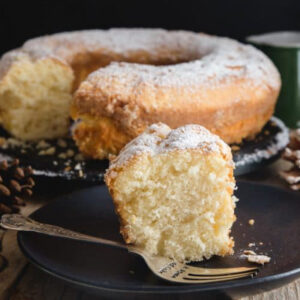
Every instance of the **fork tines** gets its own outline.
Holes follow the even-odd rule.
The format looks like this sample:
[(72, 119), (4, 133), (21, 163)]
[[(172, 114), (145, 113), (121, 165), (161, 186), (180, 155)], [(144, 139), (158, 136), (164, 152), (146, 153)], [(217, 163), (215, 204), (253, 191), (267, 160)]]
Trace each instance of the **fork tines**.
[(222, 268), (204, 268), (196, 267), (185, 264), (173, 261), (161, 268), (158, 274), (163, 279), (179, 283), (205, 283), (226, 281), (236, 279), (247, 277), (252, 277), (258, 274), (258, 268), (254, 267)]

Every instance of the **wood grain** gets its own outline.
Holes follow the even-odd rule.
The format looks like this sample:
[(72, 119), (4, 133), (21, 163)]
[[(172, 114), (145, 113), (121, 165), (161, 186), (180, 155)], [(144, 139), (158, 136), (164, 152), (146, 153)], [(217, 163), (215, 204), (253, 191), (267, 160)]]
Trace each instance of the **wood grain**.
[(241, 300), (299, 300), (300, 298), (300, 279), (297, 280), (289, 284), (277, 289), (271, 290), (273, 291), (263, 293), (258, 295), (247, 297), (243, 297), (238, 299)]

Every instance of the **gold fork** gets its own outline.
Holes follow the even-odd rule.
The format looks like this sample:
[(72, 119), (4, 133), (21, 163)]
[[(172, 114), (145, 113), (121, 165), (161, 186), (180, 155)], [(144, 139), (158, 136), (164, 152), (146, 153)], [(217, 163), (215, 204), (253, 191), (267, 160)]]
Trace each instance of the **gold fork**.
[(254, 267), (219, 268), (207, 268), (197, 267), (182, 263), (166, 257), (148, 255), (145, 251), (135, 246), (127, 246), (118, 242), (104, 239), (97, 237), (91, 236), (73, 231), (57, 226), (48, 224), (44, 224), (18, 214), (4, 214), (1, 219), (1, 226), (7, 229), (22, 231), (30, 231), (52, 236), (90, 242), (97, 243), (122, 248), (141, 256), (144, 260), (152, 272), (157, 276), (167, 281), (179, 283), (191, 283), (195, 284), (225, 281), (246, 277), (257, 275), (258, 268)]

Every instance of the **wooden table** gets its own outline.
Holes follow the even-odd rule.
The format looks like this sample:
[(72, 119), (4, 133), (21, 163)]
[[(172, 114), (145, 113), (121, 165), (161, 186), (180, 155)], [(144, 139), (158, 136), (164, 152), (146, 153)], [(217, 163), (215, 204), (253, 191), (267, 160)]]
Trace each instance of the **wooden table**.
[[(9, 231), (4, 233), (2, 254), (8, 259), (8, 265), (0, 274), (0, 300), (4, 299), (21, 300), (54, 300), (58, 299), (65, 300), (71, 300), (76, 299), (87, 300), (100, 299), (93, 296), (89, 295), (68, 286), (64, 282), (49, 275), (29, 264), (17, 246), (16, 233)], [(27, 215), (41, 206), (50, 201), (59, 195), (66, 194), (74, 190), (74, 185), (70, 183), (60, 182), (53, 180), (39, 180), (37, 186), (37, 191), (35, 191), (35, 195), (28, 204), (22, 211), (23, 214)], [(256, 295), (241, 298), (237, 295), (228, 295), (229, 299), (256, 300), (270, 299), (287, 300), (300, 300), (300, 278), (295, 281), (278, 289)], [(279, 161), (263, 170), (243, 177), (243, 179), (268, 183), (269, 184), (284, 186), (284, 184), (277, 174), (279, 170), (286, 167), (283, 161)], [(76, 189), (86, 188), (86, 184), (76, 185)]]

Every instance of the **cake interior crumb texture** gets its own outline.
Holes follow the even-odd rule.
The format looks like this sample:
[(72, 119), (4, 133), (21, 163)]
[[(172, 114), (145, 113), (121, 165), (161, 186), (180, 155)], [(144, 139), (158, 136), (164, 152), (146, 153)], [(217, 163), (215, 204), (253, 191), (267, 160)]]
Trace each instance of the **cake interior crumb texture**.
[(67, 133), (69, 125), (69, 115), (70, 103), (72, 98), (71, 93), (74, 76), (72, 70), (64, 65), (52, 59), (45, 59), (33, 61), (27, 57), (12, 66), (0, 84), (0, 120), (5, 129), (17, 137), (24, 140), (37, 140), (43, 138), (53, 138), (65, 136)]
[(122, 223), (121, 231), (127, 243), (133, 243), (143, 248), (150, 254), (166, 256), (182, 261), (200, 261), (213, 255), (223, 255), (232, 254), (233, 240), (230, 236), (230, 230), (235, 218), (234, 211), (235, 203), (233, 195), (234, 181), (232, 171), (233, 167), (220, 153), (212, 152), (203, 152), (196, 149), (190, 149), (183, 151), (175, 151), (151, 155), (140, 155), (134, 163), (130, 163), (115, 176), (113, 184), (113, 198)]

